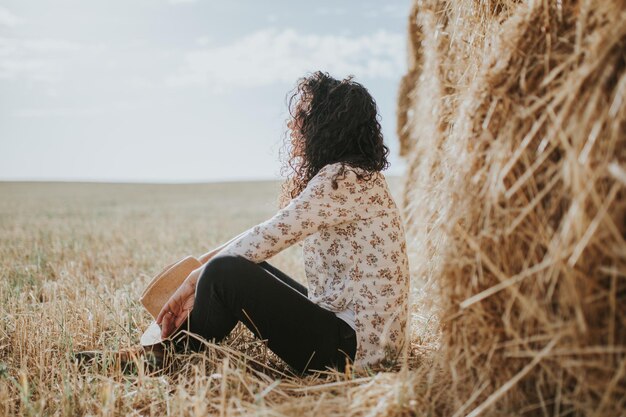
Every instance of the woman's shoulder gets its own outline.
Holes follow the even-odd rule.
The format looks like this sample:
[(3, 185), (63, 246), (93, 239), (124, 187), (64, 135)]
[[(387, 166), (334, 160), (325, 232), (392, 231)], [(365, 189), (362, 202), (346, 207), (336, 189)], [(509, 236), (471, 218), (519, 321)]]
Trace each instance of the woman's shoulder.
[(337, 172), (341, 167), (343, 163), (341, 162), (335, 162), (333, 163), (329, 163), (325, 165), (320, 169), (318, 173), (322, 173), (322, 172), (326, 173), (331, 172)]
[(344, 162), (340, 161), (324, 165), (318, 172), (325, 176), (342, 172), (342, 170), (346, 177), (350, 175), (353, 177), (363, 176), (364, 175), (372, 179), (377, 178), (385, 178), (381, 171), (377, 171), (371, 172), (371, 175), (366, 175), (369, 171), (356, 165), (353, 165), (348, 162)]
[(353, 194), (358, 195), (376, 193), (381, 193), (387, 188), (385, 176), (379, 171), (371, 172), (363, 168), (343, 162), (334, 162), (326, 165), (319, 170), (312, 182), (318, 187), (326, 189), (330, 193), (334, 193)]

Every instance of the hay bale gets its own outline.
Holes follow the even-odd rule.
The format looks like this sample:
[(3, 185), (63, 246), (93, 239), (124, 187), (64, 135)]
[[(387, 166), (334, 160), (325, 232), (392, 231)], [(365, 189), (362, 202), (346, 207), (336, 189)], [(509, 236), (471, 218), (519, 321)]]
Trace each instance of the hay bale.
[(433, 286), (442, 335), (437, 361), (439, 378), (449, 378), (449, 384), (438, 384), (448, 392), (438, 394), (444, 414), (504, 410), (543, 415), (624, 415), (626, 410), (626, 150), (626, 2), (617, 0), (500, 2), (415, 0), (409, 32), (415, 55), (398, 97), (399, 129), (409, 164), (403, 200), (414, 273)]

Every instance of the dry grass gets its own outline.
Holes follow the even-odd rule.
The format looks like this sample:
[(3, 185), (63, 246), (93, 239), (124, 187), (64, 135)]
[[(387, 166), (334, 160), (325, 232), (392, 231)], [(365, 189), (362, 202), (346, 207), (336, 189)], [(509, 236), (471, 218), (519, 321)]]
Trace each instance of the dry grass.
[[(271, 182), (200, 185), (149, 185), (0, 183), (0, 415), (219, 415), (364, 415), (375, 409), (381, 414), (403, 414), (410, 408), (413, 389), (406, 373), (388, 372), (372, 375), (330, 372), (299, 378), (240, 323), (224, 343), (211, 346), (204, 355), (179, 356), (164, 373), (152, 374), (139, 359), (133, 369), (123, 369), (112, 359), (85, 369), (79, 369), (72, 359), (71, 352), (88, 349), (111, 351), (136, 346), (142, 329), (149, 323), (149, 316), (138, 302), (138, 297), (148, 280), (166, 264), (187, 254), (199, 255), (275, 213), (279, 184)], [(269, 261), (305, 283), (300, 248), (294, 245)], [(400, 195), (400, 179), (390, 179), (395, 195)]]
[[(163, 374), (151, 375), (140, 365), (126, 373), (111, 364), (79, 371), (71, 360), (71, 351), (93, 348), (115, 349), (134, 345), (149, 318), (136, 300), (147, 280), (164, 265), (187, 254), (200, 254), (275, 212), (276, 183), (175, 186), (0, 184), (0, 414), (103, 415), (312, 415), (335, 416), (461, 415), (626, 416), (626, 4), (623, 0), (531, 1), (416, 0), (409, 22), (410, 63), (399, 92), (398, 131), (409, 168), (403, 191), (394, 180), (395, 197), (404, 206), (412, 277), (412, 354), (400, 370), (369, 375), (332, 372), (298, 379), (241, 325), (222, 345), (212, 345), (207, 354), (178, 358)], [(271, 261), (304, 282), (298, 248), (290, 248)]]
[(415, 0), (410, 29), (411, 58), (408, 72), (402, 84), (398, 115), (403, 154), (410, 160), (404, 199), (415, 279), (425, 280), (442, 333), (440, 350), (433, 356), (432, 375), (425, 371), (422, 380), (437, 381), (432, 388), (438, 414), (460, 416), (495, 412), (550, 416), (565, 415), (626, 416), (626, 5), (624, 1), (517, 1)]

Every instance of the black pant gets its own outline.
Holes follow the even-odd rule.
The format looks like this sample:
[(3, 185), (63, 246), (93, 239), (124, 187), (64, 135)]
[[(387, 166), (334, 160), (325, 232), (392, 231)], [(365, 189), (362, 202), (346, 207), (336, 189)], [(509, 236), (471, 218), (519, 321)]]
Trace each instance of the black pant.
[[(197, 283), (194, 305), (185, 328), (207, 340), (221, 341), (241, 320), (259, 339), (267, 339), (268, 347), (295, 370), (302, 373), (314, 370), (323, 370), (327, 366), (343, 371), (348, 356), (353, 362), (356, 351), (356, 336), (354, 330), (343, 320), (330, 311), (314, 303), (307, 298), (307, 289), (278, 269), (266, 262), (256, 263), (240, 256), (218, 255), (207, 263)], [(197, 351), (203, 347), (194, 337), (182, 339), (185, 346)], [(180, 340), (176, 345), (181, 346)]]

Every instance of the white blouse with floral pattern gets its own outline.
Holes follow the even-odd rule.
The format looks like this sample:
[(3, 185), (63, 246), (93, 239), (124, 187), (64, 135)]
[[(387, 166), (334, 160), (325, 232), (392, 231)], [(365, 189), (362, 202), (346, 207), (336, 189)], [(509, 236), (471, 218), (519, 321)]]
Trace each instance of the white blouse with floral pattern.
[(377, 171), (369, 181), (358, 179), (355, 173), (359, 168), (346, 165), (345, 178), (340, 175), (337, 180), (337, 189), (332, 188), (331, 179), (342, 164), (338, 162), (325, 165), (309, 182), (304, 190), (271, 218), (251, 228), (230, 242), (218, 253), (240, 255), (256, 263), (260, 263), (303, 239), (303, 257), (308, 286), (308, 298), (320, 306), (336, 313), (345, 311), (351, 301), (357, 338), (357, 349), (354, 364), (356, 368), (386, 365), (400, 358), (406, 338), (410, 278), (404, 229), (400, 213), (389, 191), (385, 176)]

